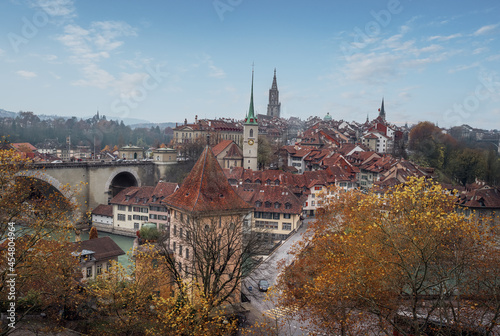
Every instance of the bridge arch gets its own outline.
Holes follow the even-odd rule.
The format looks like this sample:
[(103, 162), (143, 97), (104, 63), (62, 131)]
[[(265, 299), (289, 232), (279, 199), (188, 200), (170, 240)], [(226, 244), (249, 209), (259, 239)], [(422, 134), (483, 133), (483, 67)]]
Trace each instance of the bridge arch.
[(120, 191), (128, 187), (135, 186), (141, 186), (141, 180), (139, 176), (135, 170), (127, 167), (124, 167), (120, 169), (113, 172), (109, 177), (105, 185), (105, 191), (107, 191), (110, 199), (116, 195)]
[(75, 196), (73, 192), (69, 188), (65, 188), (65, 185), (53, 177), (43, 172), (39, 171), (34, 171), (30, 170), (28, 171), (18, 172), (17, 176), (34, 178), (45, 182), (49, 184), (58, 190), (65, 198), (69, 200), (72, 204), (77, 205), (77, 201)]
[(55, 188), (56, 190), (64, 196), (66, 200), (70, 202), (72, 206), (74, 206), (73, 216), (73, 220), (79, 220), (82, 216), (83, 212), (79, 207), (79, 203), (73, 190), (72, 190), (55, 178), (41, 171), (35, 171), (29, 170), (17, 173), (16, 176), (36, 179), (44, 182)]

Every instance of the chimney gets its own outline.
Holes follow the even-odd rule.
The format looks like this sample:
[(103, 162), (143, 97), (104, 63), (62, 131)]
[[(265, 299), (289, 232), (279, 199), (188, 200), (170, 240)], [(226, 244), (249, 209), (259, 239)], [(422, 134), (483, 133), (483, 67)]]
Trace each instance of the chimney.
[(198, 117), (199, 116), (195, 115), (195, 124), (198, 124)]

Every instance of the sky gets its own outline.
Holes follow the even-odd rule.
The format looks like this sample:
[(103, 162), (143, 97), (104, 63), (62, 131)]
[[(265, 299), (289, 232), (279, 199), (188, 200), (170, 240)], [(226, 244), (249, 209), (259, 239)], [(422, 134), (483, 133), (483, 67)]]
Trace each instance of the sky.
[(311, 116), (324, 117), (328, 112), (336, 120), (363, 122), (376, 117), (383, 97), (388, 121), (397, 125), (431, 121), (442, 127), (465, 125), (488, 129), (500, 129), (500, 5), (497, 0), (456, 1), (446, 0), (361, 0), (357, 1), (337, 0), (300, 1), (290, 0), (156, 0), (145, 1), (101, 0), (5, 0), (0, 2), (0, 108), (10, 111), (32, 111), (37, 114), (89, 117), (98, 111), (110, 118), (134, 118), (157, 122), (193, 122), (195, 118), (226, 118), (243, 119), (248, 112), (253, 64), (254, 74), (254, 100), (256, 112), (265, 115), (274, 72), (276, 68), (282, 118), (297, 117), (304, 120)]

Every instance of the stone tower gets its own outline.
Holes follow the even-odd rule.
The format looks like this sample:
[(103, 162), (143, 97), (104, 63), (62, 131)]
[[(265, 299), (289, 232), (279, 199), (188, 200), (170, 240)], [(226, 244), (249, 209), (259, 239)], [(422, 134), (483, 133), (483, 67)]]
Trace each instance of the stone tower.
[(270, 90), (269, 91), (269, 101), (267, 111), (267, 116), (274, 117), (280, 117), (280, 110), (281, 104), (279, 101), (279, 92), (277, 86), (276, 73), (276, 69), (274, 69), (274, 74), (272, 86)]
[(243, 129), (244, 129), (243, 150), (243, 167), (247, 169), (257, 170), (258, 136), (258, 122), (256, 117), (254, 113), (253, 92), (253, 83), (254, 73), (252, 68), (252, 76), (251, 93), (249, 110), (247, 115), (245, 119)]

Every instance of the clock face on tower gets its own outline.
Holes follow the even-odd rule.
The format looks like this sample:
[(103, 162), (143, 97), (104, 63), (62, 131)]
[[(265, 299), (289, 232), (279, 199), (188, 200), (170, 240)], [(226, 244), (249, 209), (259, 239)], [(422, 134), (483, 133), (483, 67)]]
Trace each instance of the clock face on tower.
[(253, 145), (254, 144), (254, 140), (253, 139), (249, 139), (248, 141), (248, 145)]

